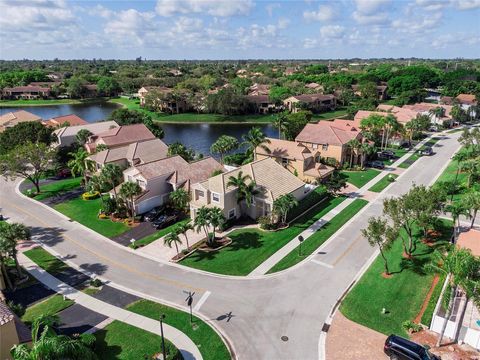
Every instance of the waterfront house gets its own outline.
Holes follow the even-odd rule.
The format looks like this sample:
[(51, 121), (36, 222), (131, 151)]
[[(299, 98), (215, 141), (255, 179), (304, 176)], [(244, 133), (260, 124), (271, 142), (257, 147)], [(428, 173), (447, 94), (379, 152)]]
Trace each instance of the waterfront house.
[(0, 116), (0, 132), (3, 132), (7, 128), (12, 127), (22, 122), (38, 121), (42, 121), (41, 117), (27, 111), (23, 110), (17, 110), (19, 111), (9, 112)]
[(87, 121), (74, 114), (71, 114), (67, 115), (57, 117), (54, 117), (44, 122), (45, 125), (53, 127), (58, 127), (66, 125), (69, 126), (87, 125), (88, 123)]
[[(189, 163), (180, 156), (174, 156), (132, 166), (124, 171), (124, 181), (136, 182), (142, 190), (142, 193), (134, 199), (134, 205), (136, 213), (141, 214), (166, 203), (171, 192), (181, 188), (190, 193), (192, 184), (205, 181), (216, 171), (223, 171), (223, 166), (217, 161), (210, 157), (205, 158), (201, 160)], [(119, 185), (116, 190), (119, 191), (122, 185)], [(113, 196), (113, 190), (109, 193)]]
[(96, 147), (100, 145), (104, 145), (109, 149), (111, 149), (143, 141), (152, 140), (156, 138), (152, 132), (143, 124), (134, 124), (132, 125), (128, 125), (111, 128), (103, 132), (90, 136), (85, 145), (87, 152), (92, 153), (96, 152)]
[(290, 111), (290, 112), (295, 113), (301, 110), (309, 110), (315, 113), (325, 111), (335, 110), (336, 106), (336, 96), (329, 94), (326, 95), (322, 94), (303, 94), (289, 97), (283, 101), (284, 107)]
[(254, 113), (259, 114), (265, 114), (274, 113), (282, 110), (282, 106), (278, 105), (271, 101), (268, 95), (249, 95), (245, 97)]
[(330, 166), (320, 163), (320, 153), (311, 149), (299, 142), (269, 138), (270, 142), (265, 144), (266, 148), (258, 146), (255, 151), (257, 159), (271, 158), (288, 170), (293, 174), (303, 181), (309, 183), (314, 182), (318, 179), (322, 179), (329, 176), (333, 172), (334, 168)]
[[(305, 197), (309, 190), (301, 180), (277, 162), (271, 158), (265, 158), (242, 166), (238, 168), (207, 179), (192, 186), (191, 194), (190, 211), (192, 219), (194, 219), (199, 208), (204, 206), (211, 207), (217, 207), (221, 209), (225, 218), (230, 219), (239, 218), (244, 214), (253, 219), (256, 219), (261, 216), (267, 216), (271, 214), (274, 200), (283, 195), (292, 194), (298, 201)], [(251, 181), (255, 182), (258, 194), (254, 196), (252, 202), (247, 205), (244, 200), (238, 204), (237, 197), (238, 188), (228, 185), (230, 177), (237, 177), (241, 171), (243, 176), (248, 175), (251, 180), (247, 180), (247, 184)]]
[(45, 99), (50, 97), (50, 88), (48, 87), (36, 86), (32, 86), (28, 85), (30, 86), (26, 86), (8, 87), (3, 89), (3, 99), (26, 99), (30, 100), (35, 99)]
[(113, 128), (117, 128), (120, 126), (114, 121), (107, 121), (103, 122), (91, 123), (85, 125), (69, 126), (63, 127), (54, 131), (57, 138), (55, 145), (61, 147), (70, 146), (76, 142), (76, 136), (79, 131), (84, 129), (95, 135), (95, 134), (99, 134), (109, 130)]
[[(342, 164), (350, 161), (352, 149), (348, 146), (348, 142), (355, 139), (361, 142), (363, 138), (360, 130), (355, 121), (336, 119), (333, 121), (321, 121), (315, 124), (308, 123), (301, 132), (297, 136), (295, 141), (305, 146), (310, 149), (317, 159), (322, 159), (330, 164)], [(354, 153), (353, 158), (353, 164), (357, 164), (361, 161), (359, 153)]]

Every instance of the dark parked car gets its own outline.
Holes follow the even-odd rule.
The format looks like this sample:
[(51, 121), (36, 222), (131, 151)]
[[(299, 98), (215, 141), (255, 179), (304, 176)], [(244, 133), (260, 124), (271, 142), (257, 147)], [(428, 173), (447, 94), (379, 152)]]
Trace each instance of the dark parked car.
[(377, 153), (378, 157), (384, 159), (391, 159), (395, 158), (395, 153), (393, 151), (389, 150), (384, 150)]
[(144, 221), (152, 222), (160, 216), (164, 209), (164, 207), (160, 206), (161, 207), (157, 207), (147, 212), (144, 216)]
[(58, 171), (56, 175), (57, 178), (67, 178), (71, 176), (71, 172), (70, 169), (62, 169)]
[(431, 147), (425, 147), (424, 149), (420, 151), (420, 154), (423, 155), (429, 156), (433, 155), (433, 151)]
[(384, 163), (380, 161), (372, 161), (368, 163), (368, 166), (373, 168), (380, 169), (384, 169), (385, 167)]
[(391, 360), (441, 360), (441, 358), (437, 356), (432, 354), (424, 347), (418, 344), (411, 341), (395, 335), (391, 335), (385, 340), (384, 350), (385, 354), (390, 357)]
[(152, 222), (152, 225), (157, 229), (161, 229), (177, 221), (178, 217), (178, 215), (174, 214), (172, 215), (160, 215), (157, 219)]

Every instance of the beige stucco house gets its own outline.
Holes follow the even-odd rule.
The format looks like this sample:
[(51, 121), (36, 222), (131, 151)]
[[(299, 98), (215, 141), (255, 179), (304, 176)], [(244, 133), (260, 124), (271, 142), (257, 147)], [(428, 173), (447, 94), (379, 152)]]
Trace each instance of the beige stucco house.
[(15, 345), (32, 342), (30, 331), (10, 309), (5, 302), (5, 298), (0, 290), (0, 360), (12, 359), (10, 352), (11, 348)]
[(269, 138), (270, 143), (266, 143), (267, 150), (263, 147), (257, 147), (255, 151), (258, 159), (272, 158), (278, 163), (305, 182), (310, 183), (328, 176), (333, 172), (334, 168), (323, 164), (318, 161), (320, 157), (320, 151), (315, 151), (300, 143), (292, 141)]
[(284, 107), (290, 111), (290, 112), (295, 113), (305, 108), (313, 112), (317, 112), (335, 110), (336, 106), (336, 96), (329, 94), (326, 95), (322, 94), (303, 94), (289, 97), (283, 101)]
[(0, 116), (0, 132), (2, 132), (6, 129), (14, 126), (22, 122), (29, 122), (34, 121), (41, 122), (42, 118), (32, 113), (23, 110), (13, 112), (9, 112), (5, 114)]
[(158, 97), (155, 101), (155, 106), (158, 110), (163, 112), (178, 113), (184, 112), (188, 110), (188, 105), (186, 101), (177, 97), (173, 96), (173, 90), (172, 88), (156, 86), (146, 86), (138, 90), (138, 96), (140, 100), (140, 106), (145, 106), (146, 102), (146, 98), (149, 93), (157, 93)]
[(127, 125), (118, 127), (114, 127), (106, 131), (90, 136), (85, 146), (87, 152), (92, 153), (96, 152), (96, 147), (100, 145), (105, 145), (108, 149), (112, 149), (139, 142), (156, 139), (153, 133), (143, 124), (134, 124), (132, 125)]
[[(274, 160), (270, 158), (265, 158), (242, 166), (238, 168), (210, 178), (202, 182), (197, 183), (192, 186), (191, 195), (190, 211), (192, 219), (194, 220), (197, 210), (204, 206), (221, 208), (226, 219), (233, 219), (241, 217), (244, 214), (254, 219), (271, 214), (273, 201), (279, 197), (286, 194), (292, 194), (297, 200), (301, 200), (310, 191), (302, 181)], [(228, 185), (230, 177), (236, 177), (241, 171), (243, 175), (248, 175), (250, 179), (256, 183), (259, 194), (255, 196), (253, 201), (249, 206), (243, 201), (239, 204), (237, 201), (237, 194), (238, 188), (234, 187)]]
[(114, 121), (103, 121), (105, 122), (90, 123), (85, 125), (69, 126), (63, 127), (54, 131), (57, 138), (55, 145), (60, 147), (69, 146), (76, 142), (76, 136), (80, 131), (84, 129), (95, 135), (109, 130), (113, 128), (117, 128), (120, 126)]
[[(363, 138), (360, 130), (354, 121), (346, 120), (336, 119), (333, 121), (321, 121), (315, 124), (307, 124), (301, 132), (296, 137), (295, 141), (307, 147), (314, 153), (316, 158), (323, 158), (328, 162), (342, 164), (346, 161), (350, 161), (351, 148), (347, 145), (350, 140), (356, 139), (361, 142)], [(357, 164), (361, 161), (360, 154), (354, 154), (353, 164)]]

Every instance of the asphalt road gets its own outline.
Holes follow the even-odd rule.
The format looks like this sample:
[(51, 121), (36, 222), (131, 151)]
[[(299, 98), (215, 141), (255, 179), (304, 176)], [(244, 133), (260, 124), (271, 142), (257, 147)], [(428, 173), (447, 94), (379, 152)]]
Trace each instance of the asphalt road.
[[(195, 291), (195, 301), (205, 300), (199, 311), (231, 339), (238, 359), (318, 359), (319, 337), (325, 320), (334, 304), (375, 251), (360, 236), (360, 229), (366, 226), (368, 218), (382, 214), (382, 197), (398, 195), (408, 191), (412, 184), (430, 184), (459, 146), (457, 133), (448, 135), (435, 146), (435, 156), (421, 158), (406, 171), (398, 179), (388, 190), (362, 210), (348, 223), (311, 259), (283, 273), (255, 278), (236, 278), (211, 275), (168, 263), (161, 263), (141, 256), (112, 242), (76, 223), (68, 220), (44, 207), (16, 194), (15, 183), (0, 181), (0, 206), (5, 216), (33, 227), (35, 238), (42, 241), (77, 265), (94, 272), (115, 283), (157, 299), (184, 306), (185, 297), (184, 290)], [(289, 341), (282, 341), (281, 336), (287, 336)]]

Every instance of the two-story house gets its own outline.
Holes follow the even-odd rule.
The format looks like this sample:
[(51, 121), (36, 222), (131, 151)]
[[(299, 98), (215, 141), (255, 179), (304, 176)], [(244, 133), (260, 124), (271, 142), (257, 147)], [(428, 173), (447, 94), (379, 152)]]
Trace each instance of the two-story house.
[(303, 181), (309, 183), (327, 177), (333, 172), (334, 168), (323, 164), (318, 161), (320, 155), (319, 151), (315, 151), (300, 143), (292, 141), (269, 138), (270, 142), (265, 144), (266, 148), (258, 146), (255, 151), (257, 159), (272, 158), (281, 165)]
[(41, 122), (42, 118), (32, 113), (28, 112), (24, 110), (18, 110), (20, 111), (10, 112), (6, 113), (0, 116), (0, 132), (1, 132), (10, 127), (12, 127), (22, 122), (26, 122), (35, 121)]
[(309, 110), (315, 113), (325, 111), (335, 110), (336, 106), (336, 97), (331, 94), (323, 95), (325, 94), (303, 94), (301, 95), (291, 96), (283, 101), (284, 107), (290, 111), (290, 112), (295, 113), (301, 110)]
[[(221, 208), (226, 219), (232, 219), (239, 218), (243, 215), (255, 219), (261, 216), (267, 216), (271, 214), (274, 200), (283, 195), (288, 194), (292, 194), (297, 200), (301, 200), (308, 193), (308, 189), (302, 181), (274, 160), (270, 158), (265, 158), (242, 166), (238, 168), (210, 178), (202, 182), (198, 182), (192, 186), (191, 194), (190, 211), (192, 219), (194, 219), (198, 210), (204, 206)], [(255, 182), (258, 193), (254, 196), (253, 200), (250, 204), (246, 204), (244, 200), (239, 203), (237, 199), (238, 188), (228, 184), (231, 177), (237, 177), (241, 171), (243, 176), (248, 175), (247, 185), (250, 181)]]
[(274, 113), (282, 110), (282, 106), (278, 105), (271, 101), (268, 95), (247, 95), (246, 98), (254, 113), (263, 114)]
[(82, 130), (86, 130), (93, 134), (99, 134), (110, 130), (114, 128), (118, 128), (120, 126), (114, 121), (106, 121), (102, 122), (91, 123), (84, 125), (70, 126), (66, 126), (58, 129), (54, 131), (55, 136), (56, 134), (57, 140), (55, 146), (63, 147), (70, 146), (76, 142), (76, 135)]
[(143, 124), (134, 124), (132, 125), (127, 125), (118, 127), (114, 127), (106, 131), (92, 135), (88, 139), (85, 145), (85, 147), (88, 153), (93, 153), (96, 151), (96, 147), (100, 145), (104, 145), (109, 149), (111, 149), (127, 145), (137, 142), (152, 140), (156, 138), (152, 132)]
[[(172, 191), (182, 188), (189, 192), (192, 184), (205, 181), (216, 171), (220, 170), (224, 170), (223, 166), (213, 158), (209, 157), (195, 162), (189, 163), (180, 156), (174, 156), (132, 166), (124, 171), (124, 182), (136, 182), (142, 190), (142, 193), (134, 199), (135, 210), (137, 214), (142, 214), (158, 206), (162, 205), (168, 201), (169, 195)], [(121, 184), (116, 189), (116, 193), (120, 192)], [(109, 194), (114, 195), (113, 190)]]
[[(314, 153), (317, 158), (322, 158), (331, 163), (342, 164), (346, 161), (350, 161), (350, 156), (352, 150), (348, 144), (350, 140), (356, 139), (361, 142), (363, 137), (360, 130), (354, 121), (336, 119), (333, 121), (321, 121), (315, 124), (307, 124), (301, 132), (297, 136), (295, 141), (307, 147)], [(358, 164), (361, 160), (360, 153), (354, 153), (353, 160), (353, 164)]]
[(147, 87), (143, 87), (138, 90), (138, 96), (140, 100), (140, 106), (145, 106), (146, 102), (146, 98), (148, 94), (154, 94), (155, 98), (153, 107), (157, 110), (162, 112), (175, 113), (180, 113), (184, 112), (188, 110), (188, 105), (185, 99), (179, 98), (178, 96), (174, 96), (172, 88), (162, 87), (153, 87), (149, 86)]

